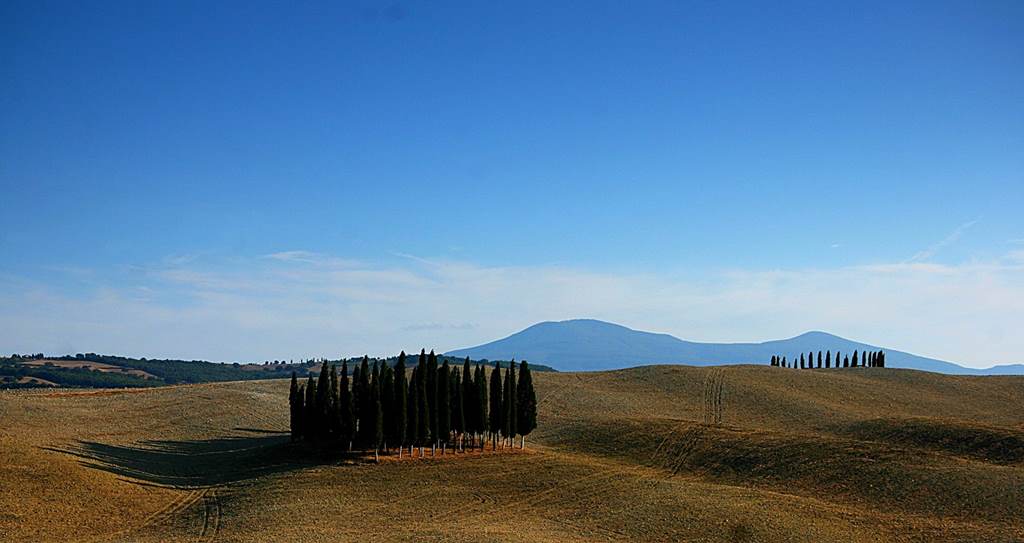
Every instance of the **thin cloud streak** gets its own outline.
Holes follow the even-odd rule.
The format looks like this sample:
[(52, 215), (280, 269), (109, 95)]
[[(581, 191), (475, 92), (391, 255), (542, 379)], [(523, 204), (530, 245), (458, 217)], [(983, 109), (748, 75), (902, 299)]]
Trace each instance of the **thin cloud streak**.
[(318, 255), (319, 265), (309, 265), (306, 254), (254, 259), (220, 267), (200, 263), (145, 270), (143, 283), (125, 286), (113, 276), (84, 298), (64, 295), (59, 289), (38, 280), (19, 278), (0, 288), (0, 349), (13, 352), (67, 349), (157, 357), (202, 358), (231, 361), (390, 353), (427, 347), (443, 351), (498, 339), (538, 321), (590, 317), (698, 341), (758, 341), (792, 336), (810, 329), (822, 329), (852, 338), (979, 367), (1021, 361), (1024, 340), (1018, 332), (1024, 308), (1024, 256), (1013, 252), (993, 261), (948, 265), (920, 262), (799, 270), (732, 270), (696, 277), (667, 272), (615, 274), (552, 266), (480, 266), (469, 262), (419, 259), (387, 267)]

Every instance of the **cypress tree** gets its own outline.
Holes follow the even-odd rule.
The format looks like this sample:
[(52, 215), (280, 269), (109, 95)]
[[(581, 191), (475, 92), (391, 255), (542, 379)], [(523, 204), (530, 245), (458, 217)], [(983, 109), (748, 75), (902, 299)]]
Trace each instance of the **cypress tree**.
[(441, 445), (443, 454), (450, 436), (451, 422), (451, 387), (450, 367), (446, 358), (437, 374), (437, 397), (436, 401), (437, 411), (437, 424), (435, 441), (439, 441)]
[(783, 356), (782, 361), (782, 365), (784, 368), (788, 367), (787, 357)]
[(484, 434), (486, 433), (489, 420), (488, 415), (489, 411), (488, 396), (488, 384), (484, 367), (482, 364), (477, 366), (475, 382), (477, 390), (477, 395), (476, 406), (477, 410), (475, 415), (476, 427), (475, 431), (479, 434), (479, 445), (482, 450), (484, 447)]
[(394, 421), (396, 416), (395, 411), (395, 388), (394, 373), (385, 360), (382, 364), (382, 383), (381, 388), (382, 420), (384, 438), (383, 445), (386, 454), (388, 453), (388, 443), (395, 443)]
[(837, 353), (835, 357), (835, 367), (837, 368), (841, 367), (840, 365), (842, 360), (840, 354), (840, 353), (837, 349)]
[(772, 355), (770, 362), (770, 366), (772, 366), (772, 367), (776, 366), (776, 356), (774, 355)]
[(375, 452), (375, 460), (379, 462), (379, 449), (383, 440), (383, 414), (381, 396), (382, 384), (376, 362), (374, 364), (374, 379), (370, 389), (370, 401), (369, 405), (371, 424), (371, 431), (369, 437), (372, 446)]
[(850, 360), (848, 355), (844, 357), (843, 362), (843, 366), (844, 368), (848, 368), (849, 366)]
[(517, 402), (518, 411), (517, 428), (521, 436), (521, 449), (525, 449), (525, 438), (537, 427), (537, 403), (536, 396), (532, 381), (532, 376), (527, 361), (523, 360), (520, 365), (519, 381), (517, 387), (517, 393), (518, 397)]
[(463, 423), (464, 427), (463, 431), (468, 434), (472, 434), (476, 432), (476, 426), (475, 417), (478, 412), (476, 405), (477, 396), (474, 376), (471, 372), (470, 359), (466, 357), (463, 365), (462, 378)]
[(858, 365), (858, 352), (854, 350), (853, 356), (851, 362), (851, 367), (857, 367)]
[(878, 358), (879, 367), (883, 368), (886, 367), (885, 364), (885, 355), (884, 351), (879, 351)]
[(303, 433), (305, 438), (311, 440), (317, 435), (317, 414), (318, 410), (316, 404), (316, 383), (311, 372), (308, 376), (306, 387), (305, 401), (304, 424)]
[(327, 436), (329, 427), (330, 405), (330, 385), (328, 364), (324, 361), (321, 365), (321, 370), (316, 383), (316, 403), (317, 411), (315, 424), (318, 437), (323, 438)]
[(437, 403), (438, 395), (438, 386), (437, 375), (438, 371), (437, 358), (433, 350), (428, 355), (426, 378), (426, 390), (429, 418), (428, 417), (430, 435), (432, 438), (432, 453), (441, 437), (438, 431), (438, 407)]
[(826, 353), (825, 364), (825, 368), (830, 368), (831, 364), (831, 354), (829, 349)]
[(514, 438), (518, 431), (518, 403), (517, 390), (516, 367), (514, 360), (511, 361), (509, 369), (507, 371), (509, 383), (509, 391), (508, 395), (509, 405), (507, 408), (509, 421), (509, 430), (508, 435), (510, 448), (514, 447)]
[(337, 437), (341, 434), (340, 406), (339, 385), (337, 373), (335, 365), (331, 364), (329, 378), (329, 406), (328, 410), (329, 432), (331, 436)]
[(406, 433), (408, 421), (408, 383), (406, 379), (406, 365), (405, 363), (406, 355), (403, 350), (400, 354), (394, 370), (394, 416), (393, 425), (394, 441), (399, 449), (399, 457), (401, 458), (403, 448), (406, 441)]
[(457, 447), (461, 450), (461, 443), (465, 430), (463, 389), (462, 385), (461, 374), (457, 368), (452, 368), (451, 375), (451, 407), (452, 429), (455, 434)]
[(362, 400), (360, 386), (360, 365), (354, 364), (351, 381), (353, 410), (353, 420), (352, 433), (353, 439), (359, 439), (358, 428), (358, 423), (360, 416), (360, 411), (362, 407)]
[(801, 353), (800, 356), (800, 360), (799, 365), (800, 363), (800, 369), (805, 369), (805, 359), (803, 353)]
[(428, 364), (417, 368), (417, 395), (418, 409), (417, 418), (418, 422), (417, 437), (420, 444), (420, 455), (423, 456), (423, 447), (432, 437), (430, 425), (431, 416), (428, 398), (427, 383)]
[(293, 370), (291, 378), (289, 396), (290, 432), (292, 441), (296, 441), (300, 435), (301, 431), (299, 428), (300, 418), (299, 412), (301, 408), (299, 401), (299, 386), (297, 380), (297, 374)]
[(370, 379), (371, 377), (368, 360), (368, 356), (364, 355), (360, 365), (360, 372), (358, 384), (358, 405), (357, 410), (359, 417), (357, 424), (357, 438), (361, 447), (365, 447), (368, 443), (372, 432), (371, 421), (372, 415), (370, 401)]
[(489, 429), (492, 441), (492, 449), (496, 449), (497, 445), (497, 434), (503, 429), (502, 412), (502, 388), (501, 365), (500, 361), (497, 361), (491, 373), (489, 395), (490, 399), (489, 412), (490, 412)]
[(820, 368), (819, 369), (823, 367), (822, 365), (823, 361), (822, 351), (819, 350), (817, 356), (817, 368)]
[(340, 434), (341, 441), (347, 442), (348, 451), (352, 449), (352, 441), (354, 437), (355, 425), (355, 418), (353, 404), (353, 397), (349, 387), (349, 381), (347, 364), (347, 360), (343, 361), (341, 375), (339, 381), (339, 392)]
[(417, 440), (419, 424), (418, 379), (417, 374), (419, 370), (419, 366), (415, 366), (412, 371), (409, 382), (409, 395), (407, 405), (407, 427), (406, 436), (410, 446), (410, 456), (413, 456), (413, 446), (417, 444)]

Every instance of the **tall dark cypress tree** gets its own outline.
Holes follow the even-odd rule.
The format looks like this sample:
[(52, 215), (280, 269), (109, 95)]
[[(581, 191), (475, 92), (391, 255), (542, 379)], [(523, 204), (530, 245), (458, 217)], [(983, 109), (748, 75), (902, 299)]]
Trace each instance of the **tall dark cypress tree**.
[(525, 438), (537, 427), (537, 404), (536, 395), (532, 381), (532, 376), (527, 361), (523, 360), (520, 365), (519, 381), (517, 387), (517, 393), (518, 397), (517, 401), (518, 413), (517, 428), (521, 437), (521, 448), (525, 448)]
[(386, 455), (387, 453), (389, 444), (395, 444), (394, 422), (395, 416), (395, 388), (394, 373), (385, 360), (382, 364), (382, 383), (381, 388), (382, 420), (384, 438), (383, 447)]
[(508, 399), (509, 405), (507, 406), (508, 428), (508, 436), (510, 448), (514, 447), (514, 439), (518, 432), (518, 402), (516, 370), (516, 365), (513, 359), (507, 372), (508, 380)]
[(858, 365), (858, 352), (854, 350), (853, 356), (851, 362), (851, 367), (857, 367)]
[(837, 350), (837, 352), (835, 358), (835, 367), (837, 368), (841, 367), (841, 363), (842, 359), (840, 355), (840, 351)]
[(359, 440), (358, 423), (360, 416), (360, 411), (362, 407), (362, 401), (360, 385), (361, 381), (360, 374), (360, 365), (354, 364), (351, 381), (352, 393), (353, 415), (352, 440)]
[(370, 398), (369, 407), (371, 423), (370, 425), (371, 429), (369, 433), (370, 446), (374, 449), (375, 455), (375, 460), (379, 462), (379, 450), (383, 441), (383, 408), (381, 398), (381, 393), (383, 384), (376, 361), (375, 361), (373, 370), (374, 376), (373, 382), (370, 387)]
[(348, 450), (351, 450), (354, 437), (355, 421), (352, 392), (350, 390), (347, 364), (347, 360), (343, 361), (341, 375), (339, 381), (339, 398), (340, 438), (347, 446)]
[(460, 372), (456, 366), (451, 369), (451, 389), (450, 387), (452, 429), (456, 438), (455, 446), (461, 451), (461, 441), (465, 431), (464, 408), (463, 390), (461, 376)]
[(485, 446), (484, 439), (489, 420), (488, 415), (489, 411), (488, 398), (488, 386), (486, 372), (483, 365), (481, 364), (477, 366), (475, 381), (477, 392), (476, 406), (477, 410), (475, 415), (476, 427), (475, 431), (479, 434), (479, 445), (482, 450)]
[(406, 379), (406, 365), (405, 363), (406, 355), (403, 350), (399, 356), (398, 360), (394, 369), (394, 414), (393, 427), (394, 441), (399, 449), (399, 457), (401, 458), (403, 448), (406, 442), (406, 433), (408, 421), (408, 383)]
[(330, 392), (329, 365), (325, 361), (321, 365), (321, 370), (316, 383), (316, 402), (317, 412), (315, 416), (316, 432), (319, 438), (326, 438), (329, 429), (330, 405)]
[(316, 405), (316, 381), (310, 372), (306, 384), (304, 421), (303, 435), (307, 440), (311, 440), (317, 436), (317, 418), (318, 409)]
[(417, 396), (418, 410), (417, 417), (418, 421), (417, 436), (420, 446), (420, 455), (423, 455), (423, 446), (432, 440), (430, 424), (431, 417), (427, 387), (427, 376), (429, 364), (417, 367)]
[(490, 389), (489, 391), (490, 403), (489, 407), (490, 417), (488, 428), (491, 435), (493, 449), (497, 448), (497, 435), (503, 429), (504, 423), (502, 415), (502, 385), (501, 364), (499, 360), (490, 374)]
[(823, 364), (823, 358), (822, 351), (819, 350), (817, 356), (817, 368), (820, 368), (819, 369), (823, 367), (822, 362)]
[(784, 368), (788, 367), (787, 357), (783, 356), (782, 361), (782, 365)]
[(437, 397), (436, 401), (437, 411), (437, 435), (435, 440), (440, 442), (443, 454), (450, 436), (451, 422), (451, 384), (450, 367), (446, 358), (436, 376), (437, 382)]
[(773, 354), (770, 360), (770, 366), (774, 367), (777, 363), (777, 357), (774, 355)]
[(848, 368), (850, 363), (850, 360), (848, 355), (844, 357), (843, 362), (843, 366), (844, 368)]
[(805, 359), (803, 353), (800, 354), (799, 365), (800, 369), (805, 369)]
[(467, 356), (464, 361), (462, 375), (462, 390), (463, 418), (464, 432), (471, 435), (476, 432), (476, 426), (475, 417), (478, 412), (476, 405), (477, 396), (474, 376), (471, 370), (470, 360)]
[(371, 419), (373, 414), (371, 411), (370, 396), (371, 372), (369, 366), (368, 356), (364, 355), (360, 365), (360, 372), (358, 384), (358, 393), (356, 396), (358, 400), (357, 413), (359, 414), (357, 437), (360, 447), (367, 447), (372, 432)]
[(335, 365), (331, 364), (329, 378), (328, 422), (329, 434), (336, 439), (341, 433), (340, 402), (338, 377)]
[(442, 438), (438, 431), (438, 382), (437, 377), (438, 369), (437, 358), (433, 350), (428, 355), (426, 378), (426, 394), (428, 406), (430, 435), (432, 438), (432, 447), (436, 447), (438, 443)]
[(825, 364), (825, 368), (830, 368), (831, 364), (831, 354), (829, 349), (826, 353)]
[(301, 436), (301, 430), (299, 426), (301, 422), (301, 417), (300, 413), (302, 408), (299, 386), (297, 380), (297, 375), (294, 370), (291, 377), (289, 397), (290, 428), (291, 440), (295, 441)]
[(407, 405), (407, 427), (406, 436), (410, 446), (410, 456), (413, 456), (413, 447), (418, 444), (419, 414), (418, 385), (418, 373), (421, 367), (415, 366), (412, 371), (409, 382), (409, 393)]

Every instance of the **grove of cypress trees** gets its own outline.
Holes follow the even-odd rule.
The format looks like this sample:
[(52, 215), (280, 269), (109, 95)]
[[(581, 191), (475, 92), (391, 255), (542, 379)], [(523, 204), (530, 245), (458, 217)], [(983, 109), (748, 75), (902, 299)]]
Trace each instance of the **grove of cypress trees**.
[(504, 424), (502, 418), (502, 387), (501, 364), (499, 360), (490, 374), (490, 388), (489, 393), (490, 399), (489, 412), (490, 410), (489, 431), (491, 433), (492, 445), (492, 449), (497, 449), (497, 435), (503, 428)]
[(339, 407), (338, 409), (340, 421), (340, 439), (347, 443), (348, 450), (352, 450), (352, 442), (354, 437), (355, 425), (355, 420), (352, 394), (349, 387), (349, 381), (347, 364), (347, 360), (343, 361), (341, 375), (339, 381)]
[(401, 458), (402, 453), (406, 440), (406, 435), (408, 415), (408, 383), (406, 379), (406, 365), (405, 363), (406, 355), (403, 350), (399, 356), (398, 361), (394, 369), (394, 401), (393, 438), (395, 443), (399, 449), (399, 458)]
[(531, 373), (527, 361), (523, 360), (520, 365), (519, 381), (516, 389), (518, 414), (517, 419), (517, 429), (521, 437), (521, 449), (525, 449), (525, 438), (537, 427), (537, 405), (536, 394), (533, 386)]
[(439, 441), (442, 449), (442, 454), (444, 454), (450, 434), (451, 424), (451, 388), (450, 366), (446, 358), (436, 376), (437, 390), (436, 407), (437, 405), (437, 424), (435, 441)]

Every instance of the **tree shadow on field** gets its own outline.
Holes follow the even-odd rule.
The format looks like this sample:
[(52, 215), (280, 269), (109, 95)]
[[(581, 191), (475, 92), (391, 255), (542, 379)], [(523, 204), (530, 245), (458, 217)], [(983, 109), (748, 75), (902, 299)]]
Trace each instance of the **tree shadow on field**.
[(79, 441), (77, 446), (67, 449), (45, 448), (49, 450), (74, 455), (87, 467), (162, 486), (201, 488), (242, 481), (262, 476), (290, 471), (335, 461), (344, 455), (292, 443), (287, 433), (252, 437), (229, 437), (189, 441), (155, 440), (142, 441), (135, 445), (115, 445), (89, 441)]

